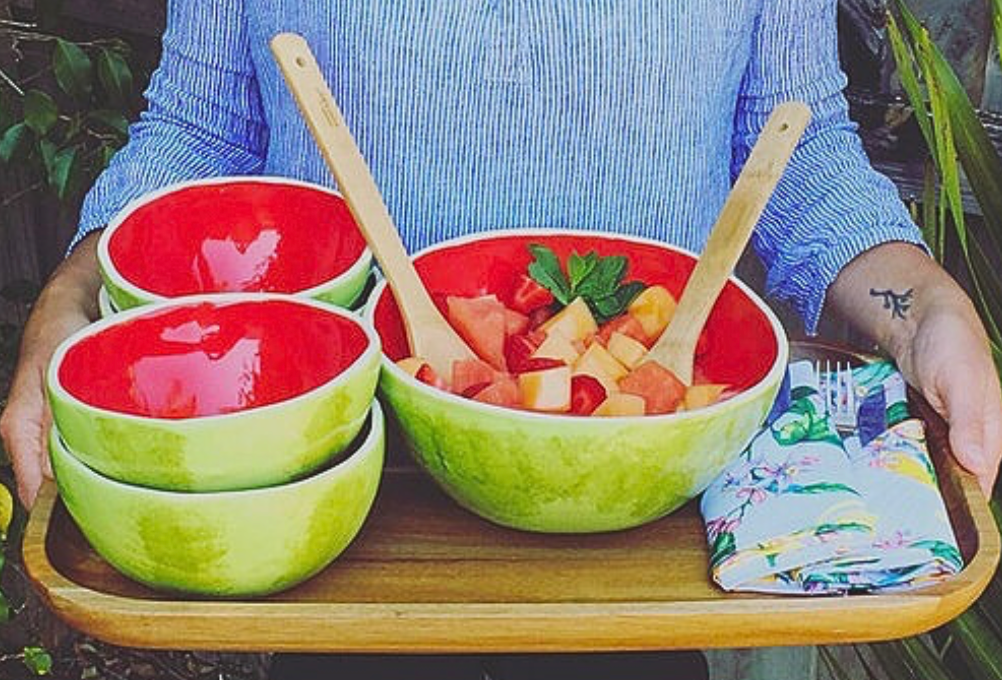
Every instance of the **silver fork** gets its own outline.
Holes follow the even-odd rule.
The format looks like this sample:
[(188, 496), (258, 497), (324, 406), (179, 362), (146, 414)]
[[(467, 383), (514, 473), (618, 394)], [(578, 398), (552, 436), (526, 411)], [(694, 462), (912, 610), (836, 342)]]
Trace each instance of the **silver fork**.
[(831, 369), (830, 361), (825, 361), (823, 371), (821, 361), (816, 361), (815, 370), (818, 392), (822, 399), (823, 409), (824, 414), (830, 418), (832, 423), (840, 434), (848, 436), (855, 433), (857, 428), (856, 399), (852, 369), (849, 364), (836, 363), (834, 373)]

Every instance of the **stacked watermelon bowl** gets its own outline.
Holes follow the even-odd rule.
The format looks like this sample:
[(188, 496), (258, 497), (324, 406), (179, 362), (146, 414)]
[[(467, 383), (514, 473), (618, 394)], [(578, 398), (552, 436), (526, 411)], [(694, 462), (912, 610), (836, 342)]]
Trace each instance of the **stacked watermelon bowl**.
[(144, 195), (127, 205), (109, 224), (98, 242), (98, 261), (103, 282), (100, 297), (103, 315), (141, 305), (193, 294), (232, 292), (277, 292), (316, 299), (347, 308), (359, 302), (370, 276), (372, 257), (340, 194), (318, 185), (280, 177), (221, 177), (180, 183)]
[(49, 448), (60, 497), (89, 542), (111, 564), (131, 578), (158, 589), (225, 597), (265, 594), (291, 587), (325, 567), (350, 544), (370, 511), (380, 479), (384, 454), (384, 416), (374, 397), (380, 369), (380, 343), (372, 328), (342, 306), (356, 303), (370, 275), (371, 257), (340, 196), (325, 188), (281, 178), (221, 178), (176, 185), (133, 201), (105, 230), (98, 244), (104, 318), (67, 339), (56, 351), (45, 381), (53, 417)]
[(231, 294), (187, 297), (119, 313), (71, 336), (58, 348), (48, 369), (47, 384), (53, 416), (50, 451), (60, 496), (79, 527), (98, 552), (123, 573), (152, 587), (221, 596), (260, 594), (290, 587), (322, 569), (350, 543), (371, 507), (380, 478), (384, 446), (382, 413), (373, 399), (379, 371), (379, 344), (371, 329), (347, 312), (323, 303), (274, 294)]

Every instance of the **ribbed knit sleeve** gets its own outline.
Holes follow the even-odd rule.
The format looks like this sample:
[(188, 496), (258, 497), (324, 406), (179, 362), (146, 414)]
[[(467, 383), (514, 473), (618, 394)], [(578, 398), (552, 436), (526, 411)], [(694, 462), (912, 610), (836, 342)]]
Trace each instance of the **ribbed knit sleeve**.
[(766, 0), (755, 33), (751, 60), (743, 79), (735, 122), (732, 175), (737, 175), (774, 105), (789, 100), (803, 100), (812, 108), (812, 120), (760, 222), (752, 241), (767, 269), (767, 294), (793, 304), (803, 319), (808, 332), (815, 332), (828, 288), (843, 266), (867, 249), (884, 242), (899, 241), (921, 244), (921, 237), (891, 181), (871, 168), (848, 112), (847, 103), (841, 92), (847, 82), (838, 65), (836, 20), (837, 0)]
[(148, 108), (130, 129), (130, 141), (116, 155), (85, 198), (75, 242), (91, 231), (105, 225), (129, 201), (145, 193), (178, 181), (227, 174), (250, 174), (259, 172), (263, 165), (267, 133), (248, 47), (247, 27), (243, 0), (171, 0), (168, 5), (168, 26), (163, 38), (163, 56), (146, 92)]

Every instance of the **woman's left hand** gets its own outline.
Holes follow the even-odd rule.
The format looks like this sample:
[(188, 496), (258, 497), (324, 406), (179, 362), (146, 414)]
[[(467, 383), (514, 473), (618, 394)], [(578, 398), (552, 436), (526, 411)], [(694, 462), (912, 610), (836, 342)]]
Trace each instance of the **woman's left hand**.
[(922, 393), (932, 407), (948, 422), (952, 452), (962, 466), (976, 475), (986, 495), (991, 494), (1002, 458), (1002, 398), (998, 370), (992, 359), (988, 338), (972, 302), (949, 274), (918, 248), (908, 244), (893, 242), (874, 247), (846, 265), (828, 290), (827, 299), (840, 314), (894, 357), (908, 382)]
[(961, 465), (976, 475), (986, 495), (990, 496), (995, 483), (1002, 454), (1002, 395), (997, 369), (992, 359), (987, 339), (981, 324), (969, 302), (965, 300), (926, 306), (916, 324), (910, 340), (899, 347), (896, 356), (898, 364), (909, 383), (921, 392), (928, 402), (949, 424), (951, 449)]

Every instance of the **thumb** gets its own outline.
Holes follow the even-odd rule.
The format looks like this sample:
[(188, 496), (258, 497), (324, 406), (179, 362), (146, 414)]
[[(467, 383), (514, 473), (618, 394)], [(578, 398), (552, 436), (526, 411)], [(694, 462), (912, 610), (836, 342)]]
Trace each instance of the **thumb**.
[(44, 450), (42, 446), (38, 428), (33, 426), (21, 427), (14, 426), (8, 431), (7, 444), (11, 458), (17, 472), (16, 476), (18, 496), (25, 508), (30, 509), (33, 505), (36, 497), (43, 481), (43, 466), (42, 459)]
[(958, 386), (944, 396), (944, 404), (950, 429), (950, 445), (956, 458), (964, 468), (976, 475), (985, 495), (990, 498), (997, 473), (1000, 452), (999, 429), (1002, 425), (1002, 408), (999, 404), (999, 394), (986, 386), (981, 389), (973, 389), (970, 384), (962, 388)]

